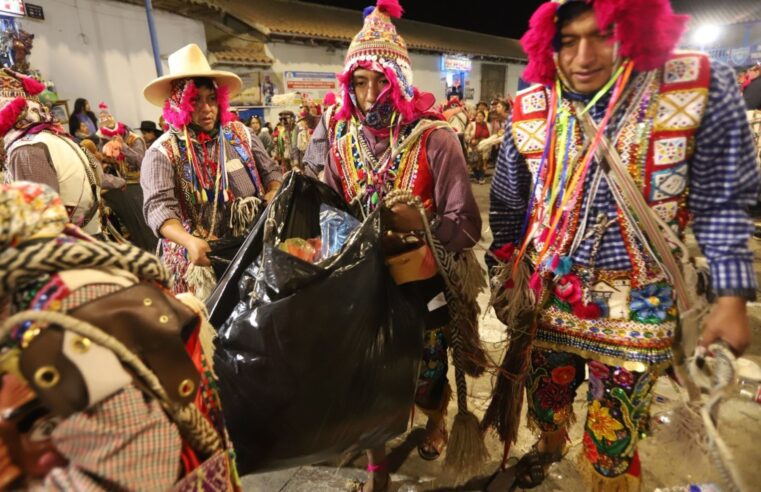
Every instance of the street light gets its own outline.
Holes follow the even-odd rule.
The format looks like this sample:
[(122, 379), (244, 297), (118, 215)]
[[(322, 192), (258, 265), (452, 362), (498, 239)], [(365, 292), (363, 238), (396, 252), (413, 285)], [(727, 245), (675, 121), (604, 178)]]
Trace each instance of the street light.
[(705, 24), (698, 27), (693, 34), (693, 42), (697, 45), (704, 46), (708, 46), (714, 43), (719, 37), (721, 33), (721, 29), (719, 26), (711, 24)]

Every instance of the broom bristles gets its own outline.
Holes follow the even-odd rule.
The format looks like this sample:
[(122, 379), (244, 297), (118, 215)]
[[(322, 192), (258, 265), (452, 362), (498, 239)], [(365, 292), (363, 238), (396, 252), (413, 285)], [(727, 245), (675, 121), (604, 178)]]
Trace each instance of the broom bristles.
[(489, 458), (489, 454), (484, 441), (484, 435), (480, 429), (478, 418), (471, 412), (461, 412), (456, 415), (452, 428), (444, 464), (445, 468), (455, 483), (461, 483), (476, 475)]

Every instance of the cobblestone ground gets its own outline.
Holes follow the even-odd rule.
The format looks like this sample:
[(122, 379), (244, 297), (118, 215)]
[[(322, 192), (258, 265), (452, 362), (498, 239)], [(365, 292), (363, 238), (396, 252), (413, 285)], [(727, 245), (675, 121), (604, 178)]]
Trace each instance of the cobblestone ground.
[[(494, 436), (487, 437), (490, 459), (480, 474), (467, 483), (455, 486), (445, 478), (440, 461), (427, 462), (419, 458), (415, 447), (422, 439), (425, 421), (418, 411), (413, 426), (408, 432), (388, 444), (390, 469), (393, 473), (390, 491), (481, 491), (490, 476), (497, 468), (504, 448)], [(655, 434), (641, 443), (640, 447), (644, 473), (642, 490), (651, 491), (661, 487), (669, 487), (694, 483), (721, 483), (718, 471), (694, 448), (666, 438), (667, 433), (656, 429)], [(363, 455), (354, 457), (341, 467), (335, 463), (297, 468), (242, 477), (245, 491), (281, 491), (286, 492), (347, 491), (351, 481), (363, 479), (366, 462)], [(735, 457), (737, 466), (747, 484), (761, 484), (761, 469), (758, 465), (758, 444), (761, 440), (761, 406), (733, 398), (724, 403), (721, 409), (719, 425), (720, 432)], [(581, 492), (586, 491), (572, 461), (581, 448), (585, 387), (579, 389), (575, 406), (579, 421), (570, 429), (571, 447), (565, 460), (551, 468), (549, 478), (536, 490), (542, 492), (558, 491)], [(481, 336), (493, 359), (500, 362), (504, 351), (504, 327), (491, 313), (487, 313), (481, 324)], [(656, 399), (651, 414), (668, 416), (676, 401), (683, 397), (679, 389), (662, 377), (656, 387)], [(493, 383), (492, 377), (485, 376), (476, 380), (469, 380), (469, 405), (480, 418), (485, 408)], [(754, 341), (746, 356), (749, 361), (761, 365), (761, 303), (752, 303), (749, 308)], [(520, 456), (530, 449), (537, 437), (524, 427), (511, 451), (511, 456)], [(474, 185), (474, 190), (487, 227), (488, 185)], [(753, 241), (756, 269), (761, 284), (761, 242)], [(483, 249), (491, 240), (491, 232), (487, 230), (479, 247)], [(454, 399), (449, 408), (450, 422), (456, 412)], [(484, 308), (489, 300), (484, 294), (479, 302)], [(450, 382), (455, 379), (450, 372)]]

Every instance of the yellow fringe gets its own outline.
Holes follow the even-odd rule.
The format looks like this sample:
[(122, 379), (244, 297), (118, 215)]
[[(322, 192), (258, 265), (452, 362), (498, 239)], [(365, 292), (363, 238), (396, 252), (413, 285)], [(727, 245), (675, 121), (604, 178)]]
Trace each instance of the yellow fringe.
[(582, 451), (576, 459), (577, 465), (577, 470), (587, 486), (588, 492), (639, 492), (641, 489), (641, 479), (627, 473), (613, 478), (606, 477), (598, 473)]

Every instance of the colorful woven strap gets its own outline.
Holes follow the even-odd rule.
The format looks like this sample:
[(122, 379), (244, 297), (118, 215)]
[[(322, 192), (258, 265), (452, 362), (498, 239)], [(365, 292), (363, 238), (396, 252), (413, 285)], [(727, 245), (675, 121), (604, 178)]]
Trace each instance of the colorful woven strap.
[[(642, 193), (630, 175), (621, 157), (611, 142), (605, 135), (600, 140), (600, 146), (606, 157), (601, 164), (607, 175), (611, 178), (612, 184), (616, 186), (623, 196), (623, 200), (619, 200), (619, 206), (628, 211), (631, 218), (633, 227), (638, 227), (660, 258), (655, 258), (671, 282), (676, 292), (677, 301), (682, 312), (688, 312), (692, 306), (692, 299), (689, 295), (681, 269), (668, 243), (674, 244), (682, 250), (684, 261), (689, 258), (686, 248), (674, 232), (653, 210), (646, 202)], [(596, 131), (596, 125), (588, 113), (581, 116), (585, 131), (592, 136)]]

